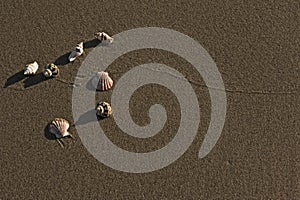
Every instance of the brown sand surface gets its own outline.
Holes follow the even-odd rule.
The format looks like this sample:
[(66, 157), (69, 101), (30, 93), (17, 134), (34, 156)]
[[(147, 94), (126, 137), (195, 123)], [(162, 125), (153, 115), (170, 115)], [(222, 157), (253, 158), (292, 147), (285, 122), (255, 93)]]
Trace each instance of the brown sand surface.
[[(0, 119), (1, 134), (0, 145), (1, 170), (0, 177), (0, 199), (300, 199), (299, 187), (300, 75), (300, 28), (300, 5), (299, 1), (155, 1), (79, 1), (55, 0), (41, 1), (10, 0), (0, 2), (1, 29), (0, 34), (2, 50), (0, 60), (1, 73), (0, 108), (1, 112)], [(47, 139), (44, 134), (45, 125), (56, 117), (63, 117), (73, 123), (72, 112), (72, 87), (60, 81), (73, 82), (78, 68), (91, 49), (87, 49), (85, 54), (73, 63), (61, 66), (61, 79), (42, 80), (40, 75), (24, 79), (20, 73), (26, 64), (35, 60), (42, 66), (58, 59), (58, 64), (64, 64), (67, 55), (77, 42), (92, 40), (94, 31), (103, 30), (112, 35), (134, 28), (150, 26), (170, 28), (188, 35), (198, 41), (209, 53), (216, 63), (222, 75), (227, 92), (228, 109), (224, 129), (218, 142), (209, 155), (202, 159), (196, 158), (210, 121), (210, 100), (207, 89), (200, 75), (183, 59), (171, 53), (154, 50), (135, 51), (123, 56), (111, 65), (108, 70), (116, 82), (129, 69), (140, 64), (154, 62), (163, 63), (178, 70), (190, 80), (200, 102), (201, 122), (197, 136), (187, 152), (175, 162), (160, 170), (144, 174), (133, 174), (116, 171), (106, 166), (94, 158), (83, 146), (73, 126), (70, 130), (76, 137), (75, 143), (67, 144), (67, 148), (63, 149), (53, 140)], [(100, 122), (107, 135), (116, 145), (131, 151), (146, 152), (161, 148), (174, 138), (179, 121), (178, 103), (170, 91), (156, 85), (147, 85), (137, 90), (131, 100), (131, 107), (138, 105), (136, 109), (131, 110), (132, 118), (137, 124), (144, 125), (150, 122), (147, 114), (149, 107), (155, 103), (160, 103), (165, 106), (169, 116), (166, 126), (158, 135), (148, 139), (133, 139), (120, 131), (112, 118)], [(95, 95), (96, 99), (110, 101), (112, 91)]]

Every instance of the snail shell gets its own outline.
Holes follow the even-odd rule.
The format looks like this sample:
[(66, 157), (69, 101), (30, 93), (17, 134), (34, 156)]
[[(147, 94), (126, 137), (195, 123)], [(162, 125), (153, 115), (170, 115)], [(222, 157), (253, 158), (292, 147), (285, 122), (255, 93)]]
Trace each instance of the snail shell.
[(26, 67), (24, 71), (24, 75), (32, 75), (36, 73), (38, 69), (38, 67), (39, 67), (37, 62), (36, 61), (27, 65), (26, 66)]
[(112, 114), (112, 110), (110, 104), (106, 102), (99, 102), (96, 106), (95, 111), (96, 109), (96, 114), (98, 117), (105, 118), (110, 117)]
[(108, 35), (107, 33), (103, 32), (98, 32), (94, 34), (95, 38), (96, 38), (101, 42), (105, 41), (109, 43), (112, 43), (113, 42), (113, 38)]
[(73, 51), (70, 53), (69, 58), (68, 58), (70, 62), (74, 61), (77, 57), (83, 54), (83, 42), (82, 42), (78, 44), (77, 44)]
[(53, 77), (57, 77), (59, 74), (59, 69), (55, 64), (51, 63), (52, 64), (48, 64), (45, 68), (43, 72), (44, 76), (48, 78)]

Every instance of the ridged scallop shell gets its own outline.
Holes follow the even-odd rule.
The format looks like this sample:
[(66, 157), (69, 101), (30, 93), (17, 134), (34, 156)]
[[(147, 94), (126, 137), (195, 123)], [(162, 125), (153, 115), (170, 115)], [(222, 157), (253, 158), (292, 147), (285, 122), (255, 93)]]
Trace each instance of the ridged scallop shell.
[(111, 116), (112, 114), (112, 110), (110, 104), (106, 102), (99, 102), (96, 106), (95, 111), (96, 109), (96, 115), (99, 117), (106, 118)]
[(61, 138), (67, 136), (71, 135), (70, 134), (68, 131), (70, 125), (68, 121), (64, 119), (60, 118), (56, 118), (50, 123), (49, 128), (49, 132), (55, 135), (57, 139), (58, 138)]
[(70, 53), (69, 58), (68, 58), (70, 62), (74, 61), (77, 57), (83, 54), (83, 42), (82, 42), (78, 44), (77, 44), (73, 51)]
[(26, 67), (24, 71), (24, 75), (32, 75), (36, 73), (38, 69), (38, 67), (39, 67), (37, 62), (36, 61), (27, 65), (26, 66)]
[(51, 63), (52, 64), (48, 64), (47, 67), (46, 65), (43, 72), (44, 76), (48, 78), (53, 77), (57, 77), (59, 74), (59, 69), (55, 64)]
[(113, 86), (113, 81), (107, 72), (101, 71), (102, 72), (97, 72), (95, 76), (93, 77), (92, 82), (93, 87), (97, 90), (104, 91), (108, 90), (109, 89)]
[(98, 32), (93, 35), (95, 35), (95, 39), (96, 38), (101, 42), (105, 41), (111, 43), (113, 42), (113, 38), (108, 35), (107, 33), (103, 32)]

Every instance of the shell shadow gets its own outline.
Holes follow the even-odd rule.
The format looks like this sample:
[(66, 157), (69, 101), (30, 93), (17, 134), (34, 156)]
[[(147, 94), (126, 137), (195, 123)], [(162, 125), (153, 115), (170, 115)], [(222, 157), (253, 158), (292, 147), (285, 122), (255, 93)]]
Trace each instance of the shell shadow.
[(87, 41), (88, 42), (84, 42), (83, 47), (85, 49), (94, 48), (98, 46), (104, 47), (108, 47), (109, 45), (109, 43), (104, 42), (100, 42), (99, 40), (95, 38), (95, 39)]
[(51, 140), (56, 140), (56, 139), (55, 135), (49, 132), (49, 127), (50, 123), (48, 123), (46, 127), (44, 129), (44, 135), (46, 139)]
[(87, 90), (99, 92), (105, 92), (102, 90), (100, 90), (94, 87), (92, 83), (93, 78), (94, 80), (94, 75), (93, 77), (89, 79), (89, 81), (85, 84), (87, 85), (85, 85)]
[(21, 81), (27, 77), (28, 76), (26, 76), (22, 73), (24, 73), (24, 70), (22, 70), (18, 72), (7, 79), (5, 83), (4, 88), (8, 88), (7, 87), (16, 83), (20, 81)]
[(24, 82), (24, 88), (27, 88), (35, 85), (40, 83), (51, 79), (52, 78), (47, 78), (44, 76), (42, 72), (40, 73), (38, 73), (38, 74), (27, 78)]
[(55, 65), (63, 65), (61, 66), (68, 64), (69, 63), (69, 59), (68, 58), (71, 52), (69, 52), (57, 58), (54, 62)]
[(88, 111), (79, 117), (79, 119), (75, 122), (74, 126), (83, 125), (91, 122), (95, 122), (97, 121), (106, 119), (107, 118), (99, 117), (96, 115), (96, 111), (93, 109), (92, 109)]
[(79, 117), (79, 118), (75, 123), (74, 125), (76, 126), (77, 125), (83, 125), (88, 123), (98, 121), (94, 119), (98, 119), (96, 117), (96, 112), (93, 108), (92, 110), (90, 110)]
[(85, 42), (84, 41), (83, 48), (86, 49), (93, 48), (99, 45), (100, 43), (100, 41), (99, 40), (95, 38), (95, 39)]
[(96, 87), (95, 89), (92, 83), (92, 81), (94, 77), (92, 77), (86, 84), (86, 89), (87, 89), (91, 91), (99, 91), (97, 90), (96, 89)]

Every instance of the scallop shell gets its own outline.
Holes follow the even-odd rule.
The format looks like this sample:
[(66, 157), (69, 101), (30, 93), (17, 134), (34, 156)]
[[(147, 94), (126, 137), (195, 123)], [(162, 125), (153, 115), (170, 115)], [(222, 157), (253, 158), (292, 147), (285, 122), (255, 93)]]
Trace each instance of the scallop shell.
[(55, 138), (60, 138), (65, 137), (70, 135), (70, 133), (68, 131), (70, 125), (68, 121), (64, 119), (60, 118), (56, 118), (50, 123), (49, 128), (49, 132), (55, 135), (57, 137)]
[(74, 61), (77, 57), (83, 54), (83, 42), (82, 42), (78, 44), (77, 44), (73, 51), (70, 53), (69, 58), (68, 58), (70, 62)]
[(38, 69), (38, 67), (39, 67), (37, 62), (36, 61), (27, 65), (26, 66), (26, 67), (24, 71), (24, 75), (32, 75), (36, 73)]
[(98, 117), (105, 118), (110, 117), (112, 114), (112, 110), (110, 104), (106, 102), (99, 102), (96, 106), (95, 111), (96, 109), (96, 114)]
[(96, 90), (105, 91), (109, 89), (113, 86), (113, 81), (110, 76), (109, 76), (107, 72), (101, 71), (102, 72), (97, 72), (97, 73), (93, 79), (92, 80), (92, 84), (93, 86)]
[(105, 41), (109, 43), (112, 43), (113, 42), (113, 38), (108, 35), (107, 33), (103, 32), (98, 32), (93, 35), (95, 35), (95, 39), (96, 38), (101, 42)]
[(55, 64), (51, 63), (52, 64), (48, 64), (45, 68), (43, 72), (44, 76), (48, 78), (53, 77), (57, 77), (59, 74), (59, 69)]

